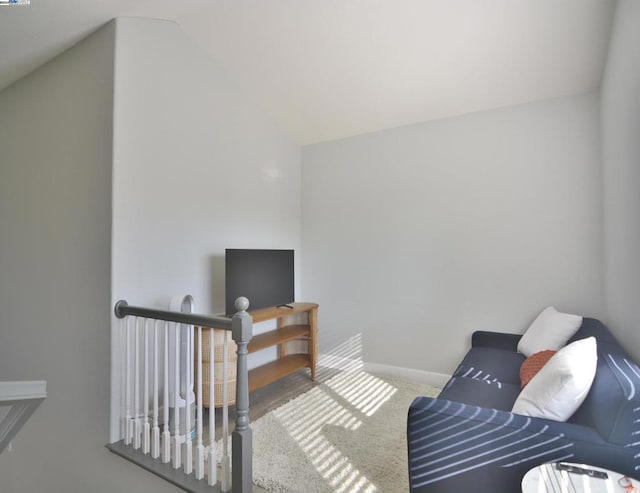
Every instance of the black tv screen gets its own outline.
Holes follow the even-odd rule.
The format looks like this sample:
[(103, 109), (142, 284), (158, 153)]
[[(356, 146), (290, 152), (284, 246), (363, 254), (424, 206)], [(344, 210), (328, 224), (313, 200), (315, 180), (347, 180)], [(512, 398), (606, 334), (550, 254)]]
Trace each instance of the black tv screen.
[(234, 304), (236, 299), (241, 296), (248, 297), (250, 304), (249, 310), (252, 310), (291, 303), (294, 301), (294, 250), (229, 249), (225, 250), (225, 313), (230, 316), (236, 312)]

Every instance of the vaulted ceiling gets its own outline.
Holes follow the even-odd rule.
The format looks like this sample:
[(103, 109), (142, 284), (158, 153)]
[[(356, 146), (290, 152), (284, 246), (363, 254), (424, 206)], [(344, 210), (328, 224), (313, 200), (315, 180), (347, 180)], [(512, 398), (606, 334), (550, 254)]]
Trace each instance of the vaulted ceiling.
[(175, 20), (229, 74), (230, 78), (301, 144), (341, 138), (381, 129), (555, 97), (593, 91), (599, 87), (605, 65), (615, 0), (155, 0), (31, 0), (30, 6), (0, 6), (0, 89), (5, 87), (116, 16), (140, 16)]

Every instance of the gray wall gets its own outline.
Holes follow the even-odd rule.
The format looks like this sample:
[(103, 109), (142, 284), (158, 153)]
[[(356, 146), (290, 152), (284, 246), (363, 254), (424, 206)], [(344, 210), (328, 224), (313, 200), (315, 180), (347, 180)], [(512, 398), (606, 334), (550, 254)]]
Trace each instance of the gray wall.
[(141, 19), (119, 19), (0, 93), (0, 327), (0, 375), (3, 380), (47, 379), (49, 396), (14, 441), (14, 451), (0, 455), (0, 491), (21, 492), (50, 491), (54, 492), (178, 491), (169, 484), (109, 453), (104, 446), (109, 440), (112, 299), (123, 297), (141, 305), (167, 302), (171, 295), (188, 292), (196, 297), (198, 311), (222, 310), (222, 257), (225, 247), (300, 248), (300, 148), (226, 81), (225, 75), (171, 22)]
[[(637, 357), (640, 351), (635, 324), (640, 291), (637, 252), (640, 245), (638, 192), (640, 60), (637, 26), (640, 14), (637, 1), (620, 0), (601, 100), (605, 198), (601, 197), (598, 95), (588, 95), (526, 105), (402, 128), (304, 148), (302, 183), (303, 283), (301, 297), (321, 303), (322, 351), (329, 352), (351, 335), (362, 334), (366, 360), (437, 371), (450, 371), (476, 327), (521, 332), (541, 308), (552, 303), (560, 309), (602, 317), (605, 277), (608, 321)], [(0, 454), (1, 489), (8, 492), (59, 491), (71, 492), (176, 491), (173, 487), (107, 452), (102, 445), (108, 440), (112, 198), (112, 159), (116, 159), (116, 200), (135, 197), (128, 189), (124, 160), (145, 159), (133, 176), (151, 174), (158, 159), (166, 173), (162, 155), (144, 156), (126, 141), (112, 153), (115, 27), (110, 25), (0, 93), (0, 374), (3, 380), (47, 379), (49, 396), (15, 439), (13, 451)], [(256, 223), (235, 233), (237, 242), (263, 241), (264, 246), (295, 241), (297, 224), (295, 174), (296, 146), (242, 101), (212, 67), (204, 70), (222, 90), (205, 102), (207, 108), (220, 112), (215, 123), (219, 140), (209, 147), (214, 163), (231, 163), (219, 168), (227, 185), (248, 174), (254, 191), (265, 195), (251, 203), (251, 211), (267, 201), (267, 228)], [(216, 309), (216, 282), (199, 278), (197, 288)], [(188, 271), (213, 269), (216, 261), (201, 254)], [(203, 236), (197, 249), (220, 251), (218, 236)], [(137, 104), (158, 104), (148, 108), (156, 118), (163, 110), (159, 93)], [(195, 218), (189, 226), (217, 229), (205, 216)], [(126, 115), (121, 116), (120, 140), (130, 135)], [(240, 117), (225, 101), (230, 97), (244, 108)], [(216, 186), (206, 171), (200, 193)], [(217, 230), (221, 237), (234, 230), (230, 220)], [(152, 117), (137, 121), (139, 139)], [(137, 223), (117, 223), (124, 233), (134, 231)], [(144, 282), (122, 295), (146, 293)], [(126, 240), (114, 240), (114, 249), (127, 247)], [(177, 153), (186, 144), (183, 135), (179, 146), (168, 148)], [(247, 143), (262, 142), (254, 154)], [(182, 131), (179, 117), (170, 131)], [(159, 292), (148, 295), (153, 302), (162, 298)], [(239, 128), (260, 121), (243, 134)], [(120, 287), (135, 279), (118, 278)], [(191, 289), (179, 277), (179, 289)], [(292, 172), (291, 183), (280, 176)]]
[(640, 323), (640, 118), (640, 4), (637, 0), (619, 0), (614, 21), (608, 59), (601, 93), (602, 99), (602, 134), (603, 156), (605, 262), (607, 313), (608, 323), (627, 348), (636, 358), (640, 360), (640, 337), (638, 328)]
[(114, 24), (109, 25), (0, 93), (0, 273), (0, 373), (2, 380), (47, 379), (49, 396), (14, 440), (14, 450), (0, 455), (0, 490), (12, 493), (46, 491), (55, 492), (176, 491), (102, 448), (108, 439), (110, 350), (111, 187)]
[[(302, 297), (320, 302), (322, 316), (320, 348), (323, 353), (339, 352), (346, 357), (361, 350), (365, 361), (445, 373), (450, 372), (468, 346), (471, 332), (479, 328), (522, 333), (539, 311), (551, 303), (561, 310), (593, 316), (603, 316), (602, 226), (599, 115), (599, 99), (596, 93), (529, 104), (389, 130), (303, 148), (302, 214)], [(353, 336), (351, 350), (335, 349)], [(363, 348), (353, 348), (361, 339)]]

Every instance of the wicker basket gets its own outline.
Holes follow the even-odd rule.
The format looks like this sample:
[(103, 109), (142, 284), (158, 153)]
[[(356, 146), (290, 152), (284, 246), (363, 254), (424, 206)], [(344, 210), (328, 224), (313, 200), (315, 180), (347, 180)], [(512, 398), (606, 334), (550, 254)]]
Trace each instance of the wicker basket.
[[(215, 407), (222, 407), (223, 403), (223, 377), (224, 335), (226, 331), (214, 329), (214, 397)], [(202, 328), (202, 359), (203, 365), (202, 374), (202, 403), (203, 407), (209, 407), (210, 365), (210, 333), (211, 329)], [(237, 346), (228, 333), (228, 402), (230, 405), (235, 403), (236, 393), (236, 376)], [(195, 343), (195, 370), (196, 384), (195, 389), (197, 393), (198, 384), (197, 380), (198, 372), (197, 368), (198, 352), (198, 339), (196, 334)]]

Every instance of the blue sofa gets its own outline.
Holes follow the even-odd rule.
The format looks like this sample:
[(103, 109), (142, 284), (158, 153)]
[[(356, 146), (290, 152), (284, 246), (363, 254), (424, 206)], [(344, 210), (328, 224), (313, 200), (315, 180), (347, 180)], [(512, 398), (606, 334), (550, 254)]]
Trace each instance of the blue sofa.
[(471, 347), (438, 398), (417, 397), (409, 408), (407, 431), (410, 491), (423, 493), (472, 491), (476, 493), (509, 493), (521, 491), (521, 479), (528, 470), (543, 463), (562, 461), (585, 463), (610, 469), (637, 479), (640, 473), (640, 369), (629, 357), (607, 328), (599, 320), (584, 318), (581, 327), (569, 342), (592, 336), (596, 338), (598, 354), (596, 375), (589, 394), (577, 412), (565, 423), (517, 415), (510, 412), (520, 390), (519, 368), (526, 358), (515, 350), (521, 335), (487, 332), (474, 332)]

